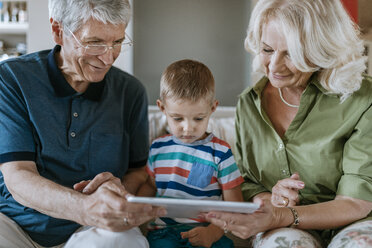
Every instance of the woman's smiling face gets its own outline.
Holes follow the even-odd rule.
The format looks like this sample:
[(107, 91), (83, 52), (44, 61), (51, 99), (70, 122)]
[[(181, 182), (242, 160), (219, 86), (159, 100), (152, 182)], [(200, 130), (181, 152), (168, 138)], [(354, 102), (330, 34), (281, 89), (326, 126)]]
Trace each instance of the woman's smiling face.
[(298, 70), (294, 65), (291, 60), (288, 50), (287, 43), (281, 28), (279, 25), (277, 25), (275, 20), (272, 20), (264, 25), (262, 34), (261, 43), (260, 60), (265, 69), (265, 72), (270, 81), (273, 86), (278, 88), (289, 87), (304, 87), (307, 83), (313, 72), (303, 72)]

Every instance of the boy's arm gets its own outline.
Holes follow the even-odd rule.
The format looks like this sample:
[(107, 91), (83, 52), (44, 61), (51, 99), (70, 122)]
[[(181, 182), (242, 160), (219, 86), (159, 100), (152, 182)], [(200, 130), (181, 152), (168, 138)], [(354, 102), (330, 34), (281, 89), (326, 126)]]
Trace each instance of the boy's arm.
[(186, 232), (181, 232), (180, 234), (183, 239), (188, 239), (190, 243), (194, 246), (203, 247), (210, 247), (224, 235), (224, 231), (220, 228), (212, 224), (208, 225), (210, 226), (202, 227), (197, 227), (190, 230)]
[(241, 202), (245, 201), (243, 199), (241, 188), (241, 186), (239, 185), (231, 189), (227, 190), (223, 190), (223, 200), (226, 201), (237, 201)]
[(145, 182), (141, 185), (136, 193), (137, 196), (155, 196), (157, 190), (155, 182), (155, 178), (149, 175), (148, 176), (146, 182)]
[(146, 171), (146, 166), (142, 166), (144, 167), (128, 169), (127, 173), (123, 176), (122, 183), (128, 192), (132, 194), (136, 194), (142, 185), (146, 183), (149, 176), (147, 172)]

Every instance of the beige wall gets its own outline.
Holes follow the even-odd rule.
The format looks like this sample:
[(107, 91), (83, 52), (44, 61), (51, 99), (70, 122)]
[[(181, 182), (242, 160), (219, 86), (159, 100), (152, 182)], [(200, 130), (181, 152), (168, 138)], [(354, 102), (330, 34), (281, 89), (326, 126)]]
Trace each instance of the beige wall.
[(206, 64), (214, 75), (216, 86), (216, 96), (222, 106), (235, 106), (239, 95), (246, 87), (255, 83), (251, 79), (251, 55), (244, 50), (244, 41), (251, 9), (251, 0), (187, 0), (134, 0), (134, 74), (146, 87), (150, 104), (155, 104), (158, 98), (160, 77), (166, 66), (177, 60), (188, 58), (198, 60)]
[(48, 12), (48, 0), (28, 0), (28, 8), (29, 26), (27, 38), (28, 53), (46, 49), (51, 49), (55, 45), (52, 38)]

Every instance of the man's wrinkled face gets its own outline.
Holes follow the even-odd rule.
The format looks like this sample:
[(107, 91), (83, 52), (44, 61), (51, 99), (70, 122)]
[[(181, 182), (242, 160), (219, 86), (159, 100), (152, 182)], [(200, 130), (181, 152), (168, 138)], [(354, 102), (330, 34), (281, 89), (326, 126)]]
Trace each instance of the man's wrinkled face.
[[(120, 48), (119, 43), (123, 42), (125, 35), (125, 24), (114, 25), (112, 24), (105, 24), (99, 21), (92, 19), (90, 19), (78, 30), (74, 32), (75, 37), (80, 41), (76, 41), (74, 37), (66, 29), (61, 54), (63, 61), (63, 72), (73, 79), (73, 81), (86, 82), (101, 82), (109, 70), (120, 53)], [(79, 42), (84, 46), (91, 45), (105, 45), (112, 46), (116, 45), (119, 49), (108, 49), (105, 53), (98, 55), (90, 55), (85, 52), (85, 48), (80, 45)]]

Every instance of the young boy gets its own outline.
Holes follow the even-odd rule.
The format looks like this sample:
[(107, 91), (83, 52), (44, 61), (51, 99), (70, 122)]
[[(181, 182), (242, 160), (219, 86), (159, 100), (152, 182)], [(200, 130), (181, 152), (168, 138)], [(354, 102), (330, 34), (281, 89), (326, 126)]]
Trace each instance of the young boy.
[[(138, 190), (138, 195), (155, 195), (159, 197), (216, 200), (243, 201), (240, 185), (243, 181), (234, 159), (229, 145), (212, 134), (206, 132), (210, 116), (216, 109), (218, 102), (215, 98), (215, 92), (214, 79), (209, 69), (202, 63), (191, 60), (180, 60), (167, 67), (162, 76), (160, 87), (160, 98), (157, 102), (158, 107), (166, 116), (169, 128), (171, 134), (160, 137), (153, 142), (150, 149), (147, 171), (150, 176), (146, 183)], [(209, 247), (233, 247), (233, 242), (224, 236), (224, 231), (214, 225), (206, 223), (199, 219), (181, 219), (159, 218), (150, 224), (150, 229), (147, 237), (151, 247), (192, 247), (196, 246)]]

